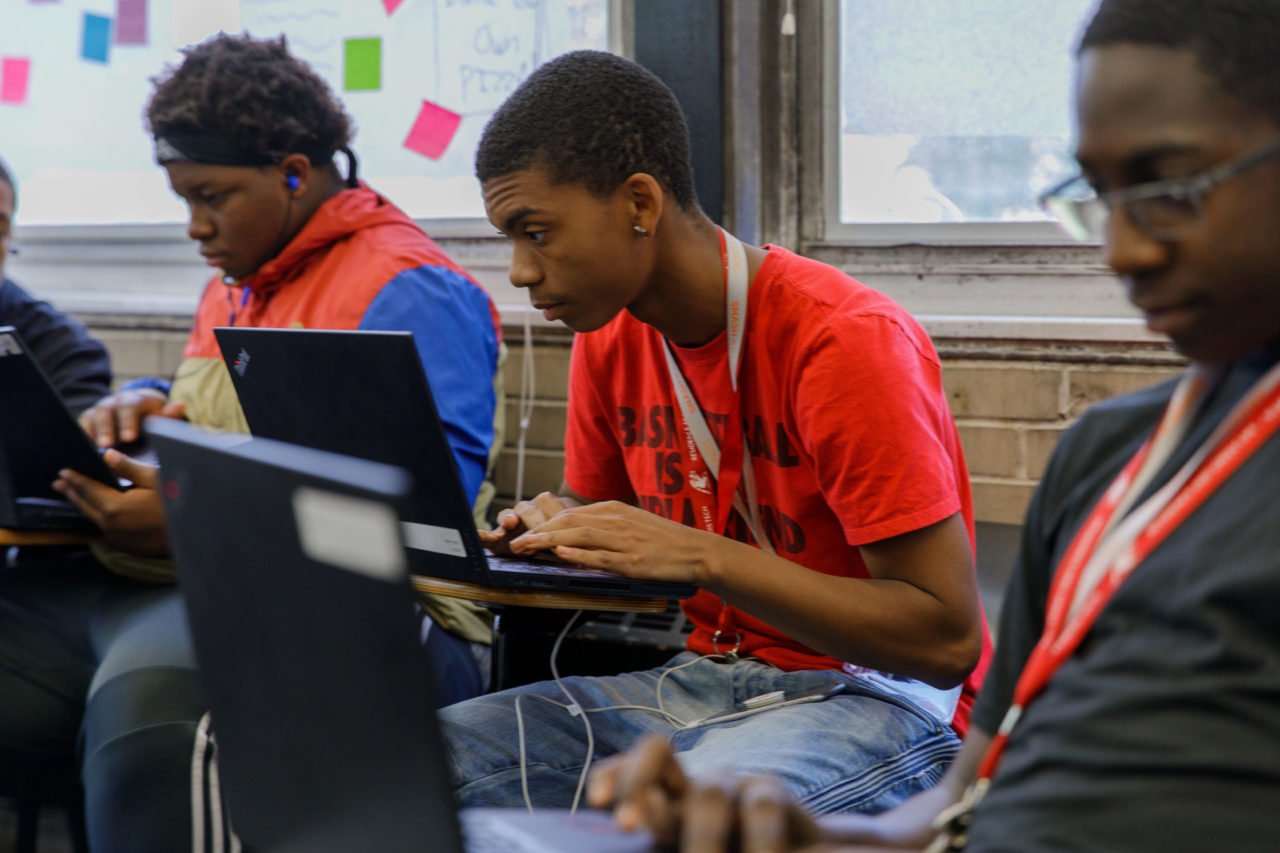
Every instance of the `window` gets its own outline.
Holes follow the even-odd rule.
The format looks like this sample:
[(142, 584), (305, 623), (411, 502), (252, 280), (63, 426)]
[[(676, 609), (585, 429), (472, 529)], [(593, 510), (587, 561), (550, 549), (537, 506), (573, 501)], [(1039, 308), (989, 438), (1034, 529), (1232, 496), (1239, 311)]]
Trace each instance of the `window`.
[[(830, 110), (836, 147), (827, 161), (839, 171), (839, 191), (827, 199), (827, 232), (854, 238), (888, 233), (941, 236), (943, 242), (1016, 235), (1054, 240), (1059, 237), (1036, 206), (1036, 195), (1074, 168), (1070, 148), (1070, 92), (1074, 41), (1093, 0), (841, 0), (839, 7), (837, 101)], [(1009, 229), (1008, 223), (1037, 223), (1033, 228)]]
[(356, 122), (354, 148), (368, 181), (417, 219), (482, 217), (482, 203), (472, 175), (473, 151), (489, 114), (538, 64), (569, 49), (610, 47), (610, 0), (278, 0), (153, 0), (139, 3), (69, 0), (58, 3), (8, 3), (0, 36), (0, 151), (15, 172), (20, 186), (21, 226), (183, 222), (186, 214), (153, 161), (151, 142), (142, 128), (142, 114), (151, 89), (149, 79), (179, 59), (178, 49), (222, 30), (264, 36), (285, 33), (292, 50), (325, 77)]

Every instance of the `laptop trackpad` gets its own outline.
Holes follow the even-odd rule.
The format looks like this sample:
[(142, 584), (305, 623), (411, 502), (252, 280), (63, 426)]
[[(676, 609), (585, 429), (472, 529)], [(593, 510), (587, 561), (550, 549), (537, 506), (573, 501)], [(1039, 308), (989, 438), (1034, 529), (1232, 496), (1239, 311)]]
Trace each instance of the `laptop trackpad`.
[(462, 810), (461, 817), (467, 849), (511, 851), (515, 853), (644, 853), (656, 849), (646, 832), (627, 833), (618, 828), (608, 814), (595, 811), (580, 811), (574, 816), (567, 810), (540, 810), (530, 813), (522, 809), (474, 808)]

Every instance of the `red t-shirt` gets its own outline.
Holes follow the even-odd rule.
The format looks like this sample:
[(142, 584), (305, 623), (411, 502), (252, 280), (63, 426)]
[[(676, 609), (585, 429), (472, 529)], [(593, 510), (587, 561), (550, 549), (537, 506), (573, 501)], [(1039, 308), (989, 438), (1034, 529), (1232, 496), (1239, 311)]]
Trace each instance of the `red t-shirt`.
[[(943, 391), (939, 359), (924, 329), (896, 303), (835, 269), (772, 246), (751, 285), (739, 379), (745, 446), (752, 459), (764, 529), (781, 557), (829, 575), (868, 578), (858, 547), (929, 526), (961, 511), (973, 538), (972, 501), (960, 443)], [(642, 508), (692, 526), (701, 526), (702, 507), (715, 508), (715, 484), (685, 450), (686, 435), (668, 376), (660, 334), (624, 312), (600, 330), (577, 336), (572, 356), (566, 450), (566, 482), (573, 491), (591, 500), (637, 499)], [(718, 441), (731, 406), (726, 335), (698, 348), (672, 348)], [(844, 663), (815, 651), (738, 609), (730, 609), (729, 622), (743, 637), (740, 651), (786, 670), (841, 669)], [(708, 655), (721, 617), (722, 600), (703, 590), (683, 605), (694, 629), (687, 646)], [(983, 657), (965, 686), (954, 725), (962, 732), (989, 658), (990, 644), (984, 637)], [(753, 541), (740, 516), (731, 512), (727, 534), (742, 541)]]

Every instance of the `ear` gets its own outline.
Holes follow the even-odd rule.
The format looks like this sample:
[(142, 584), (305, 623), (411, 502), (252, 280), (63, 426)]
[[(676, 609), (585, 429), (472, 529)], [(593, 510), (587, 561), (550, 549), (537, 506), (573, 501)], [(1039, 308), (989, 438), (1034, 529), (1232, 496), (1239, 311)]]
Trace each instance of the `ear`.
[(665, 204), (665, 193), (660, 183), (652, 176), (646, 173), (635, 173), (626, 179), (620, 189), (625, 203), (629, 228), (640, 227), (648, 237), (655, 237), (663, 215)]
[[(310, 160), (305, 154), (293, 153), (282, 159), (278, 165), (283, 174), (286, 187), (291, 196), (296, 198), (305, 195), (311, 178), (315, 174)], [(290, 182), (290, 178), (296, 179)]]

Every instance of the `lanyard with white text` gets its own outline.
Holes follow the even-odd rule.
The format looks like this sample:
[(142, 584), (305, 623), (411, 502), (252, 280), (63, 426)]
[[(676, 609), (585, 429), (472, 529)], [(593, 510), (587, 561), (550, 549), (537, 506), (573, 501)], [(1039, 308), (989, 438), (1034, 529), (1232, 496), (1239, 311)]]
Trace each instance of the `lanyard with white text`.
[(713, 533), (724, 533), (731, 507), (737, 511), (749, 528), (759, 547), (772, 554), (773, 549), (762, 524), (750, 456), (744, 449), (744, 431), (741, 420), (741, 396), (738, 379), (747, 319), (749, 279), (746, 252), (741, 242), (720, 228), (726, 285), (726, 329), (729, 374), (732, 397), (729, 415), (725, 422), (723, 443), (717, 442), (699, 405), (681, 371), (668, 341), (663, 337), (664, 353), (675, 396), (688, 434), (696, 450), (691, 461), (697, 463), (697, 454), (701, 455), (711, 476), (716, 482), (717, 511), (714, 520), (704, 506), (702, 510), (702, 525)]
[(1196, 452), (1167, 483), (1125, 517), (1124, 513), (1169, 457), (1186, 432), (1190, 414), (1207, 383), (1201, 370), (1192, 369), (1179, 385), (1152, 438), (1144, 444), (1108, 488), (1076, 534), (1061, 561), (1049, 590), (1044, 630), (1018, 680), (1011, 705), (979, 767), (979, 781), (989, 781), (998, 766), (1010, 734), (1028, 704), (1038, 696), (1055, 673), (1075, 651), (1119, 586), (1186, 518), (1198, 509), (1250, 456), (1280, 429), (1280, 364), (1271, 368), (1233, 409)]

